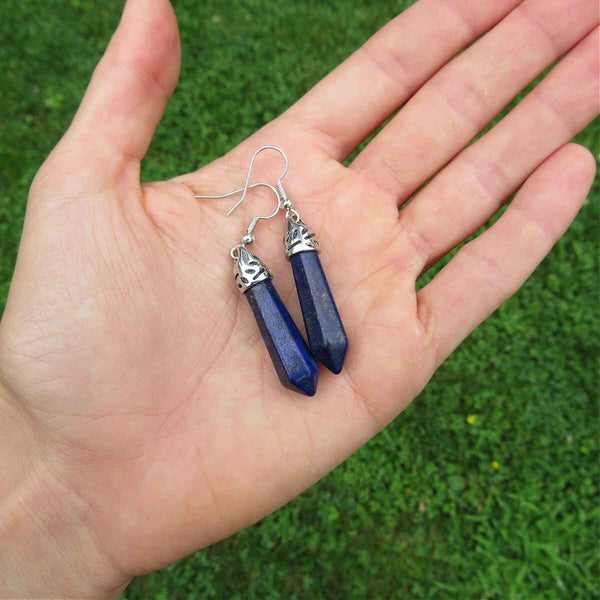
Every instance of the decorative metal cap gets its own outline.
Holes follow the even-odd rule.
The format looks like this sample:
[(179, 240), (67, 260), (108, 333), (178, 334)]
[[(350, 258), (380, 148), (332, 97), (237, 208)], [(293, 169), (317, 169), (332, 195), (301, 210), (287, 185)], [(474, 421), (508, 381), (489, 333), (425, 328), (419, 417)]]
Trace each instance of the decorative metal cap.
[(246, 291), (251, 287), (256, 284), (267, 279), (271, 278), (271, 271), (262, 263), (258, 257), (252, 254), (243, 246), (238, 246), (237, 252), (233, 251), (234, 261), (234, 280), (238, 289), (242, 293)]
[(314, 238), (315, 234), (311, 232), (304, 222), (299, 219), (295, 220), (289, 216), (287, 219), (287, 230), (284, 239), (284, 244), (285, 254), (288, 259), (293, 255), (300, 252), (309, 251), (318, 251), (319, 242)]

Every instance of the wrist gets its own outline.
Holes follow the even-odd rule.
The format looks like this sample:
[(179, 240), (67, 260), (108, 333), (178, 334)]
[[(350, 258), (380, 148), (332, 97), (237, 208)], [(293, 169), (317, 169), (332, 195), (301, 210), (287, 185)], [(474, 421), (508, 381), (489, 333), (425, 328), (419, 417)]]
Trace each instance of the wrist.
[(0, 381), (0, 514), (0, 597), (30, 598), (37, 597), (94, 597), (116, 597), (128, 583), (129, 578), (114, 567), (104, 553), (89, 525), (89, 507), (56, 473), (56, 469), (51, 468), (51, 454), (41, 435), (20, 405)]

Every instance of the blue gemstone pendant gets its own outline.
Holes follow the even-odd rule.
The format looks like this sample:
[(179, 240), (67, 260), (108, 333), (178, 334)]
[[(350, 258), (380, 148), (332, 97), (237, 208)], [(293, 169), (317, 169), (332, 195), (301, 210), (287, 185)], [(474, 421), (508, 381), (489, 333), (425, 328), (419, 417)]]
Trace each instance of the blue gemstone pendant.
[(271, 276), (267, 268), (263, 266), (259, 259), (242, 246), (238, 249), (234, 269), (234, 279), (238, 287), (244, 294), (253, 312), (263, 339), (280, 381), (284, 387), (307, 396), (313, 396), (316, 392), (318, 377), (318, 367), (297, 327), (282, 301), (271, 281)]
[(315, 395), (318, 379), (318, 367), (310, 353), (302, 336), (269, 278), (253, 286), (244, 293), (253, 311), (264, 342), (270, 355), (279, 378), (283, 386), (294, 391), (310, 396)]
[(336, 375), (341, 372), (348, 347), (348, 340), (319, 258), (314, 237), (303, 222), (288, 218), (288, 228), (284, 241), (286, 253), (291, 263), (298, 295), (301, 307), (310, 350), (315, 358)]

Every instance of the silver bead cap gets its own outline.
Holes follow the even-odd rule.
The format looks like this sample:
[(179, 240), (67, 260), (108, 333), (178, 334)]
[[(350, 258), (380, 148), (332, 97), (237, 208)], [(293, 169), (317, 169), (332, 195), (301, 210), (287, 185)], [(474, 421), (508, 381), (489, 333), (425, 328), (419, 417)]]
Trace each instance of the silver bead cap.
[(239, 291), (243, 293), (258, 283), (267, 279), (271, 278), (271, 271), (261, 261), (258, 257), (250, 253), (243, 245), (237, 248), (236, 256), (234, 256), (234, 281)]
[(306, 251), (317, 251), (319, 244), (314, 238), (315, 234), (311, 232), (304, 222), (299, 219), (295, 220), (291, 217), (287, 217), (287, 230), (284, 239), (284, 244), (285, 254), (288, 259), (295, 254)]

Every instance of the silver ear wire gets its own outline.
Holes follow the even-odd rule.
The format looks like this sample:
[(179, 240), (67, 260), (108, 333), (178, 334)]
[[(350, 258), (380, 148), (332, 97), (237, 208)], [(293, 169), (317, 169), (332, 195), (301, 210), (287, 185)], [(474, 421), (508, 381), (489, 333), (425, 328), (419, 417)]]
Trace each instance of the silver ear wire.
[(250, 162), (244, 187), (242, 189), (242, 196), (227, 213), (228, 217), (236, 210), (246, 197), (247, 190), (253, 186), (249, 184), (254, 162), (259, 153), (265, 150), (270, 149), (279, 152), (284, 159), (285, 163), (284, 168), (277, 181), (277, 190), (276, 192), (281, 202), (286, 200), (287, 196), (283, 187), (282, 180), (288, 171), (289, 161), (285, 152), (279, 147), (272, 145), (264, 145), (256, 150), (252, 156)]
[[(213, 199), (219, 199), (228, 197), (242, 192), (242, 196), (232, 207), (227, 213), (228, 217), (238, 208), (245, 198), (248, 190), (260, 186), (269, 187), (278, 196), (280, 203), (280, 207), (283, 206), (288, 211), (291, 207), (291, 201), (288, 197), (284, 187), (282, 181), (288, 170), (289, 166), (289, 161), (287, 156), (282, 148), (272, 145), (264, 145), (257, 149), (252, 156), (250, 161), (245, 183), (243, 187), (225, 194), (217, 195), (202, 195), (196, 194), (194, 198)], [(249, 184), (254, 162), (259, 153), (267, 149), (271, 149), (279, 152), (284, 159), (285, 163), (284, 168), (277, 181), (276, 188), (264, 182)]]
[(260, 182), (252, 185), (229, 193), (211, 197), (224, 198), (233, 195), (251, 187), (264, 186), (272, 190), (277, 199), (277, 205), (275, 211), (269, 215), (253, 217), (245, 233), (241, 239), (241, 243), (233, 247), (230, 251), (230, 255), (234, 262), (234, 281), (239, 291), (243, 293), (255, 285), (263, 281), (272, 277), (270, 269), (263, 263), (259, 257), (249, 252), (246, 246), (254, 242), (255, 237), (253, 232), (260, 220), (267, 220), (276, 216), (279, 212), (281, 208), (281, 201), (278, 192), (274, 187), (266, 183)]
[[(195, 195), (194, 198), (217, 199), (222, 199), (242, 192), (246, 193), (248, 189), (255, 188), (261, 186), (271, 189), (277, 198), (277, 207), (272, 214), (264, 216), (257, 216), (252, 219), (246, 233), (242, 238), (243, 244), (249, 244), (255, 241), (253, 232), (260, 220), (267, 220), (276, 216), (281, 208), (281, 200), (277, 189), (273, 186), (265, 182), (260, 182), (248, 185), (248, 179), (244, 187), (224, 194), (216, 195)], [(239, 202), (226, 214), (230, 215), (233, 210), (239, 206)]]
[[(246, 233), (242, 236), (241, 243), (231, 249), (230, 254), (234, 261), (234, 280), (239, 291), (243, 293), (255, 285), (263, 281), (272, 277), (270, 269), (263, 263), (259, 257), (249, 252), (246, 246), (254, 242), (255, 238), (253, 232), (260, 220), (267, 220), (276, 216), (279, 212), (281, 208), (281, 201), (276, 189), (269, 184), (260, 182), (252, 185), (254, 186), (263, 186), (267, 187), (273, 191), (277, 199), (277, 206), (274, 212), (269, 215), (253, 217), (247, 229)], [(242, 190), (237, 190), (221, 197), (225, 197), (239, 192)], [(248, 187), (244, 186), (243, 191), (247, 191)]]
[[(256, 150), (253, 154), (250, 161), (244, 186), (231, 192), (219, 195), (204, 195), (196, 194), (194, 198), (215, 199), (219, 199), (228, 197), (242, 192), (242, 196), (227, 213), (228, 217), (238, 208), (245, 198), (249, 189), (261, 186), (267, 187), (275, 193), (278, 202), (276, 210), (270, 215), (254, 217), (249, 225), (246, 233), (242, 238), (242, 244), (237, 246), (232, 249), (232, 258), (234, 249), (251, 243), (255, 240), (253, 232), (260, 220), (267, 220), (276, 216), (281, 208), (283, 198), (288, 204), (286, 211), (291, 207), (291, 201), (289, 201), (283, 187), (282, 180), (288, 171), (289, 161), (285, 152), (279, 147), (272, 145), (264, 145)], [(285, 163), (284, 168), (277, 181), (277, 189), (268, 183), (262, 182), (249, 184), (254, 162), (259, 153), (267, 149), (273, 149), (280, 153), (284, 159)]]
[[(253, 232), (257, 225), (260, 220), (268, 220), (275, 217), (279, 212), (281, 208), (281, 200), (279, 195), (277, 191), (274, 187), (269, 184), (265, 183), (258, 183), (257, 185), (262, 185), (269, 188), (274, 192), (277, 199), (277, 206), (275, 210), (272, 214), (263, 216), (257, 216), (253, 217), (247, 230), (246, 234), (242, 238), (245, 243), (251, 243), (254, 241), (254, 237)], [(233, 209), (226, 214), (230, 215)]]
[[(254, 188), (260, 186), (264, 186), (270, 188), (274, 193), (278, 194), (277, 189), (273, 186), (265, 182), (257, 182), (230, 192), (218, 195), (205, 195), (195, 194), (194, 197), (196, 198), (211, 199), (220, 199), (235, 195), (244, 191), (245, 190)], [(230, 210), (227, 214), (229, 215), (232, 211)]]

